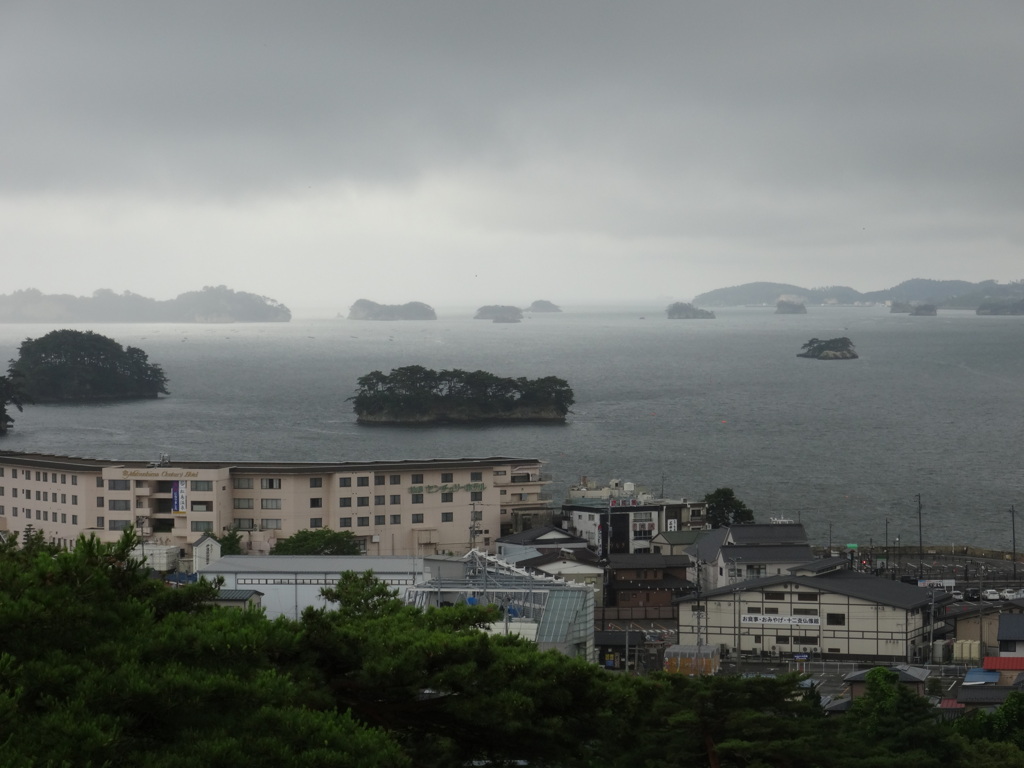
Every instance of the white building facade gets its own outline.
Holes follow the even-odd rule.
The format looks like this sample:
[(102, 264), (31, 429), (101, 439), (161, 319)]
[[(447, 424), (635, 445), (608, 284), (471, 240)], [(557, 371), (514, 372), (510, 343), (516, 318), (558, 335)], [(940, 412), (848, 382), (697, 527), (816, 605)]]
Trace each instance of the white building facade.
[(40, 530), (48, 540), (71, 547), (80, 534), (94, 534), (104, 541), (116, 540), (131, 525), (151, 544), (179, 547), (185, 557), (192, 557), (192, 546), (205, 534), (220, 535), (235, 528), (242, 533), (245, 552), (266, 555), (278, 540), (302, 530), (326, 528), (352, 532), (368, 555), (417, 556), (450, 552), (460, 555), (474, 548), (493, 553), (496, 539), (511, 528), (513, 519), (549, 509), (543, 490), (546, 483), (540, 460), (503, 457), (372, 462), (310, 463), (266, 462), (173, 462), (165, 456), (156, 462), (117, 461), (7, 452), (0, 454), (0, 531)]

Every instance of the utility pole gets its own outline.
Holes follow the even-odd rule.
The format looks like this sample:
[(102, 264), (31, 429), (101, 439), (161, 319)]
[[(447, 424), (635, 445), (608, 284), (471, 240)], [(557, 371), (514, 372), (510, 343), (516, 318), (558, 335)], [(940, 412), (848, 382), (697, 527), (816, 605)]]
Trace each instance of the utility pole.
[(917, 504), (917, 509), (919, 528), (919, 562), (918, 575), (919, 581), (923, 579), (923, 545), (922, 522), (922, 510), (921, 495), (917, 493), (916, 497)]
[(1014, 505), (1011, 505), (1010, 510), (1011, 517), (1012, 537), (1013, 580), (1016, 585), (1017, 578), (1017, 560), (1016, 549), (1015, 526), (1015, 510)]

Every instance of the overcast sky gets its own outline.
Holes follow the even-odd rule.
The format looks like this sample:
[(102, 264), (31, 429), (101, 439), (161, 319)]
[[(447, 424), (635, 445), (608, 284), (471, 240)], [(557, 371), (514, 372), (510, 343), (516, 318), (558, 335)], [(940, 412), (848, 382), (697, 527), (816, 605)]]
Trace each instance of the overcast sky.
[(826, 2), (587, 2), (186, 1), (64, 2), (1, 0), (0, 5), (0, 294), (27, 287), (85, 296), (102, 287), (164, 299), (211, 284), (267, 295), (292, 307), (346, 308), (359, 297), (386, 303), (422, 301), (438, 307), (552, 300), (559, 304), (684, 299), (710, 289), (760, 280), (877, 290), (914, 277), (1009, 281), (1024, 278), (1024, 3), (951, 0)]

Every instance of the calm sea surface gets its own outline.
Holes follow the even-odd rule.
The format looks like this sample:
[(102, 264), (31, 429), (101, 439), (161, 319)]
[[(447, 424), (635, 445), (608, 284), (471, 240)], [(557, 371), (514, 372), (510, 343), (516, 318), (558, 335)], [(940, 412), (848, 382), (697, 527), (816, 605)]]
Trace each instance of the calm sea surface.
[[(779, 515), (802, 521), (815, 543), (844, 543), (881, 544), (886, 536), (917, 544), (917, 494), (921, 495), (925, 543), (1010, 547), (1010, 505), (1024, 512), (1024, 319), (942, 311), (937, 318), (892, 315), (882, 308), (811, 308), (807, 315), (777, 316), (772, 308), (721, 309), (716, 320), (668, 321), (661, 310), (572, 311), (531, 317), (516, 325), (474, 321), (468, 311), (431, 322), (359, 322), (343, 320), (298, 320), (282, 325), (77, 325), (142, 349), (168, 373), (171, 396), (155, 401), (83, 406), (29, 406), (0, 445), (4, 449), (104, 458), (152, 460), (167, 452), (173, 460), (374, 460), (507, 455), (541, 458), (554, 479), (550, 490), (556, 500), (583, 474), (602, 482), (617, 477), (675, 497), (698, 498), (720, 486), (731, 486), (762, 522)], [(357, 425), (348, 400), (364, 373), (414, 364), (435, 368), (484, 369), (505, 377), (558, 375), (568, 380), (578, 399), (566, 426), (367, 427)], [(861, 356), (857, 361), (819, 362), (795, 357), (809, 337), (850, 336)], [(53, 325), (0, 325), (0, 350), (5, 360), (15, 357), (21, 339), (45, 335)]]

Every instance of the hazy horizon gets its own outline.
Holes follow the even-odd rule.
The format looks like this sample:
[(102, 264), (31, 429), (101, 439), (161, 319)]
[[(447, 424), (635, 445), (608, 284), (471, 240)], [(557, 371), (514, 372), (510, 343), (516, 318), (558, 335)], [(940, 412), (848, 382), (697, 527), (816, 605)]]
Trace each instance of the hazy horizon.
[(85, 5), (58, 0), (0, 6), (0, 90), (6, 109), (0, 128), (0, 232), (6, 256), (1, 293), (28, 288), (82, 296), (102, 287), (164, 300), (212, 284), (271, 297), (292, 308), (347, 306), (360, 297), (384, 303), (521, 303), (544, 297), (562, 305), (578, 295), (593, 303), (686, 300), (713, 289), (760, 281), (879, 290), (913, 278), (1018, 281), (1024, 235), (1024, 160), (1017, 127), (1024, 123), (1023, 5), (1009, 0), (964, 4), (952, 0), (763, 2), (593, 4), (585, 2), (487, 4), (458, 0), (411, 4), (386, 0), (279, 4), (261, 0), (148, 4), (106, 0)]

